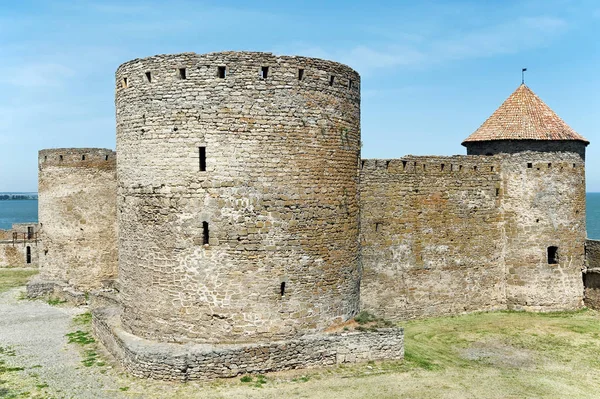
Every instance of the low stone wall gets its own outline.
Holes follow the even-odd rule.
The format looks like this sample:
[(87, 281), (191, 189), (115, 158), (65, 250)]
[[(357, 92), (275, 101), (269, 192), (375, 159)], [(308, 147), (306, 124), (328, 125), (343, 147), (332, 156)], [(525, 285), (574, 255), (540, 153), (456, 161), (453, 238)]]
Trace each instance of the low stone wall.
[(93, 309), (92, 324), (95, 336), (118, 360), (128, 372), (138, 377), (180, 381), (234, 377), (238, 375), (270, 372), (284, 370), (328, 366), (338, 364), (363, 362), (371, 360), (400, 359), (404, 357), (403, 328), (386, 328), (375, 331), (312, 335), (290, 340), (259, 343), (209, 345), (211, 344), (184, 344), (158, 343), (138, 337), (121, 330), (119, 309), (115, 307)]
[(586, 242), (586, 259), (587, 269), (583, 275), (584, 285), (585, 290), (584, 299), (585, 305), (590, 308), (596, 309), (600, 309), (600, 240), (592, 240), (588, 239)]
[(75, 306), (87, 304), (88, 299), (86, 293), (74, 289), (74, 288), (63, 282), (45, 280), (37, 276), (30, 280), (26, 287), (28, 298), (57, 298), (66, 301)]
[(14, 242), (11, 240), (4, 241), (0, 241), (0, 268), (19, 267), (38, 267), (38, 247), (36, 241), (25, 241), (27, 242), (19, 241)]

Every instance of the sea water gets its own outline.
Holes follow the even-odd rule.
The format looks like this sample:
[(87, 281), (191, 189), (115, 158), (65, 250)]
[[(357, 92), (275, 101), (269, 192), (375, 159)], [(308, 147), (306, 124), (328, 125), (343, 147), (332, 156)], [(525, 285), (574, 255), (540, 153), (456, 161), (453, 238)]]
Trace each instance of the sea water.
[[(37, 223), (38, 219), (38, 200), (0, 200), (0, 229), (10, 229), (13, 223)], [(587, 218), (587, 232), (588, 238), (596, 239), (600, 239), (600, 193), (586, 193), (587, 208), (586, 212)]]

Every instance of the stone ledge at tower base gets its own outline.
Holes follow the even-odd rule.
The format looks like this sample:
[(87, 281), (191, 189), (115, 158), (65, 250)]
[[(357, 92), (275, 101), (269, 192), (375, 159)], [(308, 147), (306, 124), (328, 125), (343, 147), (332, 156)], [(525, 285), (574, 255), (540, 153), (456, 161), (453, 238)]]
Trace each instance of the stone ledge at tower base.
[(252, 374), (294, 369), (329, 366), (337, 364), (365, 362), (371, 360), (401, 360), (404, 356), (403, 328), (384, 328), (373, 331), (349, 332), (311, 335), (285, 341), (236, 344), (188, 344), (158, 343), (141, 338), (124, 331), (120, 325), (120, 310), (116, 306), (93, 309), (92, 327), (96, 337), (127, 371), (137, 377), (179, 381), (211, 379), (233, 377), (244, 374)]
[(27, 285), (26, 289), (27, 291), (27, 297), (31, 299), (46, 298), (57, 298), (76, 306), (87, 304), (87, 295), (83, 292), (77, 290), (65, 282), (49, 280), (45, 280), (35, 276)]

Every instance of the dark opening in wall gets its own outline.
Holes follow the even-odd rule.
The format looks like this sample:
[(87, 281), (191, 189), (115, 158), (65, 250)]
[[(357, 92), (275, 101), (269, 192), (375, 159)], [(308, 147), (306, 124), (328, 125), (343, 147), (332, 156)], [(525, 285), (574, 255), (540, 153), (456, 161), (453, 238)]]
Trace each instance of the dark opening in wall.
[(500, 192), (500, 190), (501, 189), (497, 188), (496, 187), (495, 192), (496, 197), (498, 197)]
[(334, 85), (335, 77), (336, 76), (331, 75), (329, 81), (329, 86), (333, 86)]
[(473, 170), (476, 171), (477, 171), (477, 166), (475, 166), (477, 165), (473, 166)]
[(404, 161), (402, 161), (403, 169), (404, 171), (406, 169), (407, 161), (402, 160)]
[(548, 168), (551, 168), (552, 166), (552, 164), (550, 163), (548, 163)]
[(387, 160), (389, 161), (386, 161), (386, 169), (389, 169), (390, 163), (392, 161)]
[(375, 224), (375, 231), (378, 232), (380, 231), (382, 227), (382, 223), (378, 222), (376, 223)]
[(83, 154), (81, 159), (84, 160), (86, 159), (86, 156), (84, 155)]
[(222, 79), (224, 79), (226, 76), (226, 66), (218, 66), (218, 77)]
[(548, 264), (557, 264), (559, 263), (558, 252), (558, 247), (556, 246), (550, 246), (547, 248), (547, 252)]
[(533, 167), (532, 163), (527, 163), (527, 168), (532, 168)]
[(364, 167), (365, 163), (364, 159), (362, 162), (361, 160), (361, 169)]
[(285, 294), (286, 283), (285, 282), (281, 282), (280, 287), (280, 295), (283, 297)]
[(426, 168), (426, 164), (423, 164), (423, 169), (425, 172)]
[(186, 68), (179, 68), (179, 78), (182, 79), (187, 79), (187, 73)]
[(206, 147), (199, 147), (199, 170), (202, 171), (206, 171)]
[(493, 153), (487, 152), (489, 153), (484, 154), (487, 156), (493, 156)]
[(203, 243), (204, 245), (208, 245), (209, 243), (209, 226), (208, 222), (204, 221), (203, 223), (202, 221), (203, 235)]
[(575, 167), (576, 169), (576, 164), (575, 163), (572, 164), (574, 169)]
[(298, 69), (298, 80), (301, 81), (303, 80), (304, 74), (304, 69)]
[(31, 257), (31, 248), (32, 247), (28, 246), (26, 248), (26, 263), (29, 264), (30, 264), (32, 260)]
[(32, 239), (33, 237), (33, 227), (29, 226), (27, 228), (27, 237), (28, 239)]
[(105, 155), (104, 159), (105, 157), (105, 161), (107, 161), (109, 159), (109, 155)]
[(262, 66), (261, 69), (261, 78), (263, 79), (267, 79), (268, 77), (269, 71), (269, 67), (267, 66)]
[(463, 167), (463, 165), (459, 165), (459, 171), (461, 171)]
[(446, 164), (441, 164), (441, 171), (444, 171), (445, 165)]
[(47, 156), (44, 156), (44, 160), (47, 160)]
[(494, 166), (491, 166), (490, 169), (491, 172), (495, 171), (494, 170)]
[(63, 159), (63, 155), (59, 155), (59, 161), (62, 161)]
[(122, 88), (127, 88), (128, 86), (128, 81), (126, 77), (125, 76), (122, 80)]
[(351, 79), (349, 79), (348, 85), (348, 89), (352, 90), (351, 89), (353, 88), (353, 80)]

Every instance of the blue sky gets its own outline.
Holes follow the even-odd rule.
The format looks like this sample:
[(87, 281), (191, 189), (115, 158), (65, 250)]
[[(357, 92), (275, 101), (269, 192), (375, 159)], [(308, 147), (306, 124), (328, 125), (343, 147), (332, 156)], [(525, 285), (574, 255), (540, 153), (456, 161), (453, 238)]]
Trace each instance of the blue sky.
[(587, 151), (587, 191), (600, 191), (600, 81), (598, 70), (600, 63), (600, 3), (594, 0), (384, 1), (229, 1), (225, 2), (181, 1), (22, 0), (0, 2), (0, 191), (37, 191), (37, 150), (45, 148), (68, 147), (115, 147), (114, 96), (114, 73), (118, 65), (130, 59), (164, 53), (240, 50), (268, 51), (279, 54), (315, 56), (346, 63), (362, 74), (362, 134), (364, 158), (397, 158), (407, 154), (466, 154), (460, 142), (476, 129), (519, 85), (521, 67), (527, 67), (526, 83), (573, 128), (592, 142)]

